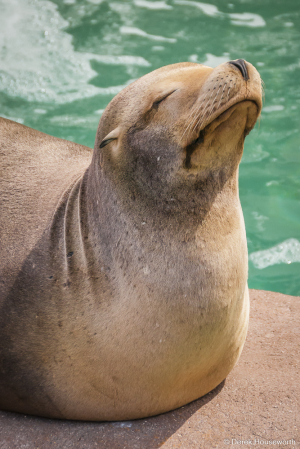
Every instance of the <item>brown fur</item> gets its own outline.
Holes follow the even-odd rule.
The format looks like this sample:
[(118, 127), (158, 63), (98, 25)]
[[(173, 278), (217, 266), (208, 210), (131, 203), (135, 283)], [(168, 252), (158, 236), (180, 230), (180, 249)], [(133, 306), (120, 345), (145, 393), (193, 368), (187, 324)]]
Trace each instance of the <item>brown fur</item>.
[[(118, 94), (107, 107), (99, 124), (93, 156), (90, 149), (52, 137), (5, 119), (0, 119), (1, 186), (0, 331), (0, 405), (3, 409), (51, 417), (90, 420), (114, 420), (140, 418), (170, 410), (204, 395), (224, 379), (237, 361), (246, 336), (248, 317), (247, 252), (244, 225), (238, 194), (238, 170), (245, 135), (252, 129), (261, 109), (260, 77), (248, 62), (249, 81), (244, 81), (237, 68), (227, 63), (213, 69), (190, 62), (161, 68), (141, 78)], [(100, 142), (111, 139), (100, 151)], [(205, 95), (218, 86), (217, 94)], [(175, 90), (159, 103), (162, 97)]]

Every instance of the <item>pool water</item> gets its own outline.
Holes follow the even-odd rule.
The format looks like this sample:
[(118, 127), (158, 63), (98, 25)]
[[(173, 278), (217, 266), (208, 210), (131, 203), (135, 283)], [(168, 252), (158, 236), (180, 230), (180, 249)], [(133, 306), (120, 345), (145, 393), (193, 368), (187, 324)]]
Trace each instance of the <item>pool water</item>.
[(233, 0), (204, 3), (194, 0), (123, 0), (116, 1), (92, 0), (0, 0), (0, 115), (53, 135), (93, 147), (96, 128), (103, 110), (116, 93), (133, 80), (163, 65), (185, 61), (199, 62), (214, 67), (225, 61), (241, 58), (248, 60), (258, 69), (265, 84), (265, 100), (260, 122), (246, 139), (244, 155), (240, 167), (240, 196), (245, 218), (249, 253), (249, 287), (277, 291), (293, 295), (300, 295), (300, 95), (300, 0)]

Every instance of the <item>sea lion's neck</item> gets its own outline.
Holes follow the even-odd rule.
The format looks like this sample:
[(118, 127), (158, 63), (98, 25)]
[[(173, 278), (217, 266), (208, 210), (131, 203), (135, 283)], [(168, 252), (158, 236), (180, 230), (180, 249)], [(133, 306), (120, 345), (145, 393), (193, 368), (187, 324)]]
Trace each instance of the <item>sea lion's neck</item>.
[[(95, 164), (90, 167), (87, 177), (85, 205), (89, 222), (89, 239), (93, 240), (92, 244), (93, 248), (105, 246), (110, 253), (123, 242), (127, 240), (126, 234), (130, 234), (137, 241), (141, 241), (142, 236), (143, 247), (146, 247), (151, 238), (161, 242), (184, 241), (193, 241), (203, 226), (207, 227), (208, 223), (218, 217), (219, 223), (225, 223), (225, 227), (220, 226), (220, 232), (228, 232), (226, 224), (240, 214), (240, 206), (238, 194), (238, 175), (237, 170), (226, 178), (220, 174), (221, 181), (216, 174), (199, 185), (193, 195), (189, 195), (189, 189), (181, 192), (181, 198), (174, 198), (170, 195), (169, 199), (164, 202), (159, 203), (160, 199), (154, 202), (148, 201), (141, 197), (133, 190), (124, 190), (115, 184), (113, 178), (106, 177), (100, 167)], [(133, 242), (127, 242), (130, 246)]]
[[(65, 197), (53, 223), (51, 241), (59, 248), (60, 260), (58, 277), (68, 290), (76, 289), (76, 295), (84, 298), (90, 295), (96, 302), (100, 297), (109, 299), (112, 291), (122, 297), (129, 284), (133, 288), (137, 276), (148, 289), (143, 295), (156, 296), (160, 294), (172, 297), (172, 292), (179, 279), (184, 279), (187, 286), (186, 294), (194, 297), (195, 291), (188, 293), (193, 278), (206, 279), (205, 273), (210, 272), (217, 278), (221, 289), (226, 287), (232, 274), (225, 269), (233, 253), (240, 251), (241, 256), (236, 262), (235, 270), (242, 270), (246, 271), (246, 239), (243, 230), (243, 220), (237, 192), (237, 177), (226, 182), (218, 193), (200, 210), (181, 214), (175, 210), (163, 215), (161, 212), (137, 206), (138, 199), (132, 200), (128, 197), (126, 202), (122, 193), (117, 190), (110, 179), (106, 178), (101, 171), (90, 166), (84, 175), (74, 184)], [(167, 273), (161, 293), (151, 289), (163, 272)], [(202, 286), (203, 292), (211, 286), (204, 283)], [(58, 266), (58, 252), (54, 251)]]
[[(194, 301), (198, 294), (194, 289), (199, 287), (205, 297), (213, 282), (217, 283), (213, 294), (216, 298), (232, 287), (233, 272), (241, 272), (239, 291), (245, 288), (247, 269), (247, 250), (243, 219), (237, 189), (237, 172), (233, 179), (229, 179), (213, 197), (201, 210), (182, 213), (172, 210), (166, 214), (142, 206), (139, 197), (134, 200), (127, 194), (127, 203), (122, 192), (117, 190), (111, 179), (106, 178), (100, 170), (90, 168), (87, 177), (85, 203), (87, 220), (88, 239), (84, 240), (85, 253), (88, 260), (94, 260), (93, 277), (103, 279), (105, 290), (112, 289), (122, 297), (130, 291), (132, 295), (137, 294), (134, 288), (136, 282), (144, 286), (145, 291), (138, 293), (138, 298), (170, 298), (185, 285), (185, 295)], [(234, 254), (239, 254), (231, 270), (227, 269)], [(195, 285), (194, 279), (199, 279), (199, 284)], [(210, 273), (214, 280), (206, 275)], [(162, 280), (158, 286), (158, 279)]]
[[(86, 242), (88, 239), (88, 218), (86, 215), (86, 187), (87, 171), (71, 184), (66, 192), (65, 191), (56, 209), (51, 225), (49, 236), (50, 254), (54, 253), (60, 262), (60, 268), (67, 280), (71, 271), (80, 271), (86, 272), (88, 264), (86, 256)], [(53, 248), (57, 247), (58, 251)]]

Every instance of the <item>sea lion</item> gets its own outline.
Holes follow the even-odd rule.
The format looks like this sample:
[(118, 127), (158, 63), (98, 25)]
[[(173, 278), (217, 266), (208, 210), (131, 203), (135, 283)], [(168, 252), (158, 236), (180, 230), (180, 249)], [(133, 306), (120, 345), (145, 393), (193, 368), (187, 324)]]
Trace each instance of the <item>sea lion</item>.
[(179, 63), (155, 70), (126, 87), (108, 105), (99, 123), (94, 150), (49, 136), (5, 119), (1, 119), (1, 224), (0, 405), (2, 409), (47, 417), (87, 420), (122, 420), (139, 418), (162, 413), (188, 403), (213, 389), (226, 377), (237, 361), (245, 340), (248, 322), (247, 253), (245, 229), (238, 193), (238, 167), (242, 154), (245, 135), (253, 128), (261, 109), (261, 79), (255, 68), (243, 59), (222, 64), (215, 69), (196, 63)]

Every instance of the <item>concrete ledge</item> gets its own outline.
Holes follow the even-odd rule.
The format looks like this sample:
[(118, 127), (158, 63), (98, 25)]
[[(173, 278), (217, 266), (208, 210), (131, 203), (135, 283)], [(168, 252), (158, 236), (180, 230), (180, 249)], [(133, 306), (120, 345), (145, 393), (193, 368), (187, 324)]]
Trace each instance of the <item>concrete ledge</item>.
[(0, 449), (51, 449), (55, 448), (90, 449), (98, 448), (113, 449), (172, 449), (179, 448), (186, 449), (240, 447), (282, 447), (291, 449), (299, 446), (300, 415), (299, 410), (300, 398), (299, 377), (300, 317), (300, 297), (293, 297), (271, 292), (251, 290), (250, 295), (251, 300), (250, 327), (246, 343), (239, 363), (225, 381), (212, 392), (200, 399), (177, 410), (156, 417), (133, 421), (108, 423), (94, 423), (52, 420), (0, 411)]

